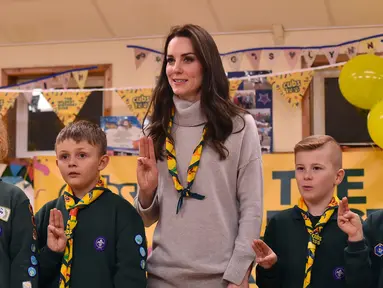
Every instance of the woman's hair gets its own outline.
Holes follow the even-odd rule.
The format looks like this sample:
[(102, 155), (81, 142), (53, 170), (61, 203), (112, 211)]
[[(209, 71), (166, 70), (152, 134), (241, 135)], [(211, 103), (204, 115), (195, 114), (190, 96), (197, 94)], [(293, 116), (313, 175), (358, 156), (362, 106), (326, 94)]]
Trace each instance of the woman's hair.
[(243, 126), (238, 132), (242, 131), (245, 125), (245, 121), (241, 114), (246, 113), (246, 111), (232, 103), (229, 97), (229, 82), (225, 73), (219, 53), (218, 49), (211, 35), (204, 29), (196, 25), (189, 24), (187, 25), (173, 27), (166, 39), (164, 51), (164, 59), (158, 81), (154, 90), (149, 108), (144, 120), (148, 117), (150, 121), (148, 128), (149, 136), (153, 138), (156, 158), (162, 160), (164, 156), (164, 145), (166, 137), (173, 141), (172, 137), (168, 134), (167, 130), (173, 104), (173, 92), (167, 78), (166, 72), (168, 48), (169, 42), (176, 37), (185, 37), (190, 39), (196, 56), (202, 65), (203, 77), (201, 89), (201, 108), (207, 119), (207, 132), (205, 138), (206, 143), (212, 147), (219, 155), (221, 160), (228, 156), (228, 151), (224, 144), (227, 139), (233, 132), (233, 117), (240, 116), (243, 122)]
[(8, 154), (8, 135), (6, 127), (2, 119), (0, 117), (0, 161), (4, 161), (7, 158)]

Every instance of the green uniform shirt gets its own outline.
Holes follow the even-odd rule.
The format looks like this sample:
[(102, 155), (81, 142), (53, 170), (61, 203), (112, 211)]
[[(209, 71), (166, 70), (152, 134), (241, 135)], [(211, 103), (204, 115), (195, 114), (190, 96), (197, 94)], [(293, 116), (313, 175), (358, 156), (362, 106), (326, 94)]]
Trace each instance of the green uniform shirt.
[[(96, 200), (88, 206), (79, 210), (77, 217), (78, 222), (73, 235), (74, 243), (71, 276), (71, 288), (81, 288), (85, 287), (100, 288), (116, 288), (129, 287), (146, 288), (146, 270), (147, 248), (144, 226), (140, 216), (129, 202), (121, 197), (107, 190)], [(40, 287), (58, 288), (61, 261), (63, 254), (55, 253), (46, 246), (50, 209), (57, 208), (62, 212), (65, 226), (69, 216), (68, 212), (65, 208), (64, 198), (62, 196), (48, 203), (39, 210), (36, 216), (36, 221), (40, 238), (39, 245), (41, 250), (40, 257), (41, 272), (40, 279)]]
[(23, 191), (16, 186), (0, 181), (0, 288), (37, 288), (38, 280), (38, 261), (36, 253), (37, 249), (37, 235), (33, 213), (29, 200)]
[[(301, 288), (303, 285), (307, 255), (307, 248), (309, 237), (304, 221), (298, 208), (294, 207), (280, 212), (270, 219), (265, 231), (264, 240), (278, 256), (278, 261), (271, 269), (267, 269), (257, 266), (256, 273), (256, 282), (259, 288)], [(312, 267), (311, 280), (310, 288), (354, 288), (369, 287), (364, 285), (359, 279), (360, 273), (366, 273), (366, 269), (364, 269), (364, 262), (368, 257), (368, 250), (364, 248), (364, 243), (355, 242), (351, 244), (362, 248), (359, 254), (353, 254), (344, 249), (350, 244), (347, 240), (348, 236), (338, 227), (337, 220), (337, 208), (334, 213), (324, 227), (321, 234), (322, 240), (316, 250), (314, 263)], [(311, 217), (314, 223), (318, 221), (320, 217)]]

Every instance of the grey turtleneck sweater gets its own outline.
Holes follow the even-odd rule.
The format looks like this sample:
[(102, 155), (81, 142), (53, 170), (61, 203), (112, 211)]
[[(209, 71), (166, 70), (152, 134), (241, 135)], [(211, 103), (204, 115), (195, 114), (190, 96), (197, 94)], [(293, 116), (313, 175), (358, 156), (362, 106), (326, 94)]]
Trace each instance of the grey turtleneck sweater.
[[(147, 227), (157, 222), (153, 239), (153, 250), (148, 259), (148, 288), (193, 287), (202, 287), (206, 288), (227, 287), (228, 282), (240, 284), (248, 268), (255, 258), (251, 245), (253, 239), (259, 239), (263, 212), (263, 178), (260, 142), (254, 119), (251, 115), (245, 115), (245, 128), (240, 132), (230, 136), (224, 144), (230, 153), (226, 160), (220, 161), (217, 153), (209, 145), (204, 146), (199, 168), (191, 191), (206, 196), (204, 200), (185, 198), (180, 212), (176, 215), (176, 208), (179, 197), (167, 168), (167, 161), (157, 161), (159, 173), (159, 182), (153, 202), (149, 208), (143, 210), (136, 196), (135, 205)], [(206, 119), (200, 108), (200, 102), (191, 103), (173, 96), (176, 112), (172, 133), (175, 143), (179, 179), (185, 188), (187, 181), (187, 171), (194, 148), (198, 145)], [(239, 131), (244, 123), (238, 116), (234, 121), (234, 131)]]

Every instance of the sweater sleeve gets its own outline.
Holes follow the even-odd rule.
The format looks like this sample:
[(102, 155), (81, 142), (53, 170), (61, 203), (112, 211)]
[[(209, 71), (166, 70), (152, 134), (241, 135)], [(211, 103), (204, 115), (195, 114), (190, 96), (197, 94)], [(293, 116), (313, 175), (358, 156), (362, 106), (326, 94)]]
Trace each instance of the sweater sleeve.
[(240, 155), (239, 166), (237, 176), (237, 198), (239, 205), (239, 223), (238, 233), (235, 242), (234, 250), (223, 277), (226, 281), (238, 285), (242, 282), (249, 267), (255, 259), (255, 254), (251, 245), (252, 241), (259, 238), (261, 228), (263, 212), (263, 177), (261, 151), (260, 142), (256, 125), (251, 115), (245, 115), (245, 126)]
[(142, 207), (138, 199), (139, 191), (138, 192), (134, 200), (134, 206), (142, 218), (144, 223), (145, 227), (149, 227), (153, 224), (158, 221), (159, 217), (159, 204), (157, 192), (155, 192), (155, 193), (152, 204), (147, 208), (145, 209)]

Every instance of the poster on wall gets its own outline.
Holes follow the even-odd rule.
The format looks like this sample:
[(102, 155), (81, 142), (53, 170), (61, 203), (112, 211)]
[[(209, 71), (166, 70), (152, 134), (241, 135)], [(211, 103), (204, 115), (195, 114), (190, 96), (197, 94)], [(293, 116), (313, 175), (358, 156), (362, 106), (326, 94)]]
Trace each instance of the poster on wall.
[[(233, 98), (233, 102), (237, 105), (247, 110), (252, 115), (257, 126), (261, 144), (262, 153), (269, 153), (273, 152), (273, 143), (272, 114), (273, 110), (272, 95), (272, 86), (266, 81), (266, 77), (254, 79), (244, 80), (240, 85)], [(228, 79), (250, 76), (259, 75), (271, 73), (271, 71), (238, 71), (234, 72), (228, 72)]]
[(141, 124), (137, 117), (133, 116), (106, 116), (100, 118), (100, 125), (102, 129), (106, 134), (107, 138), (107, 146), (108, 154), (117, 156), (120, 155), (139, 155), (139, 141), (141, 133)]

